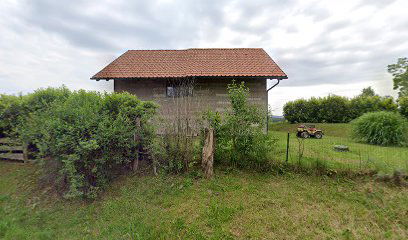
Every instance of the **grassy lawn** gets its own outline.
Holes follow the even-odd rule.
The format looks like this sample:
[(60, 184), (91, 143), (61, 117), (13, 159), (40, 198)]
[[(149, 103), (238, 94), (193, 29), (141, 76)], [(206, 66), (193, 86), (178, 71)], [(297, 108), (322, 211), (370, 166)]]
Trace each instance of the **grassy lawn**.
[[(325, 136), (330, 136), (346, 138), (350, 138), (351, 136), (351, 128), (350, 124), (346, 123), (318, 123), (317, 122), (316, 127), (324, 131)], [(297, 127), (301, 124), (292, 124), (285, 122), (278, 122), (274, 123), (270, 123), (269, 128), (272, 131), (276, 131), (296, 133)]]
[[(304, 156), (301, 160), (302, 164), (310, 165), (315, 164), (318, 159), (320, 164), (324, 164), (330, 168), (335, 169), (360, 169), (364, 170), (371, 169), (375, 169), (383, 173), (391, 173), (395, 170), (400, 170), (408, 173), (408, 147), (385, 147), (366, 144), (358, 143), (351, 139), (351, 128), (349, 124), (316, 124), (318, 128), (322, 129), (326, 135), (321, 139), (308, 139), (304, 140)], [(299, 162), (298, 155), (299, 142), (295, 135), (298, 124), (280, 123), (270, 124), (271, 128), (270, 134), (278, 139), (277, 146), (278, 151), (275, 158), (280, 161), (284, 161), (286, 154), (286, 144), (287, 132), (291, 132), (290, 143), (290, 148), (289, 161), (294, 162)], [(333, 145), (346, 145), (350, 147), (350, 152), (337, 152), (333, 150)]]
[(406, 239), (408, 235), (408, 189), (396, 187), (366, 179), (356, 181), (287, 173), (282, 175), (263, 174), (233, 171), (228, 173), (216, 171), (216, 178), (212, 180), (196, 179), (186, 176), (171, 177), (135, 176), (124, 177), (116, 181), (100, 199), (91, 203), (61, 201), (42, 190), (37, 190), (36, 175), (36, 166), (0, 162), (0, 238), (9, 239), (274, 239)]

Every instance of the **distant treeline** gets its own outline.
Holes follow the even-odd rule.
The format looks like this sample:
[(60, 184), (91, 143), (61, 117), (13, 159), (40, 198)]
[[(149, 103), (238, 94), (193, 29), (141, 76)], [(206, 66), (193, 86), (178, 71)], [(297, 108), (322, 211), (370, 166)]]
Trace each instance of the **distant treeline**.
[(292, 123), (310, 122), (313, 123), (345, 123), (357, 118), (367, 112), (386, 111), (398, 111), (404, 116), (408, 117), (408, 97), (400, 97), (397, 102), (390, 96), (385, 97), (372, 94), (367, 95), (363, 93), (353, 98), (349, 98), (333, 95), (320, 98), (313, 97), (309, 99), (300, 99), (286, 103), (283, 109), (285, 119)]

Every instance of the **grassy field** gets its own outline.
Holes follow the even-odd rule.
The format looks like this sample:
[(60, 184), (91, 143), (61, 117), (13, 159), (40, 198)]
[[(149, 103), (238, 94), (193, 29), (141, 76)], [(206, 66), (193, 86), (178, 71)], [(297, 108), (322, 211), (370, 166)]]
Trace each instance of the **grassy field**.
[(196, 179), (187, 176), (177, 177), (129, 176), (118, 179), (98, 201), (88, 203), (63, 201), (36, 187), (37, 174), (35, 165), (24, 165), (0, 162), (0, 239), (168, 239), (354, 239), (406, 239), (408, 235), (408, 189), (388, 185), (363, 178), (356, 181), (286, 173), (282, 175), (250, 173), (234, 171), (226, 172), (216, 171), (216, 177), (212, 180)]
[[(332, 169), (359, 169), (364, 170), (373, 169), (383, 173), (391, 173), (395, 170), (399, 170), (404, 172), (408, 172), (408, 147), (385, 147), (359, 143), (351, 139), (351, 128), (349, 124), (316, 124), (316, 126), (324, 131), (325, 135), (321, 140), (311, 138), (304, 140), (304, 154), (300, 164), (311, 165), (316, 165), (318, 160), (318, 164), (324, 164)], [(298, 124), (280, 123), (275, 123), (270, 125), (270, 134), (277, 139), (277, 149), (276, 160), (283, 161), (286, 155), (286, 144), (287, 132), (291, 132), (290, 143), (290, 148), (289, 161), (295, 163), (299, 161), (298, 155), (299, 142), (295, 135)], [(337, 152), (333, 150), (333, 145), (346, 145), (350, 147), (350, 152)]]
[[(316, 127), (324, 131), (325, 136), (329, 136), (345, 138), (350, 138), (351, 136), (351, 128), (350, 124), (344, 123), (318, 123), (317, 122)], [(268, 128), (272, 131), (288, 132), (295, 133), (297, 129), (297, 127), (301, 124), (292, 124), (285, 122), (279, 122), (275, 123), (271, 123)]]

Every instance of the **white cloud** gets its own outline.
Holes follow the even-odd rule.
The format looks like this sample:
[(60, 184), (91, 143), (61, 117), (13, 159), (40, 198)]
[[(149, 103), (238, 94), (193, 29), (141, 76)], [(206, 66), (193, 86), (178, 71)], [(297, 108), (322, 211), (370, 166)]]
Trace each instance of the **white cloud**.
[(68, 0), (57, 1), (45, 0), (30, 1), (26, 0), (2, 0), (0, 4), (0, 77), (0, 92), (12, 93), (27, 92), (41, 87), (66, 85), (72, 89), (112, 90), (112, 83), (96, 82), (89, 80), (92, 75), (127, 49), (175, 49), (195, 47), (263, 47), (290, 77), (271, 92), (270, 102), (279, 114), (284, 102), (300, 97), (323, 96), (329, 93), (350, 96), (357, 94), (361, 89), (370, 85), (383, 95), (393, 95), (391, 77), (386, 71), (387, 65), (408, 54), (408, 13), (408, 1), (402, 0), (391, 1), (379, 0), (308, 1), (292, 0), (287, 1), (271, 0), (200, 1), (164, 0), (157, 1), (103, 0), (98, 1)]

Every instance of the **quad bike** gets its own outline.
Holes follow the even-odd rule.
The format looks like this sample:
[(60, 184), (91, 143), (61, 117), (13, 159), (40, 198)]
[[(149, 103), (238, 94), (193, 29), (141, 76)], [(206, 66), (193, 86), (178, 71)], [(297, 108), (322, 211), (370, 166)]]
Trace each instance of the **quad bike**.
[(304, 124), (306, 125), (302, 125), (298, 126), (297, 131), (297, 137), (304, 138), (306, 138), (313, 137), (317, 139), (321, 139), (323, 136), (323, 131), (318, 129), (316, 129), (315, 125), (309, 124)]

